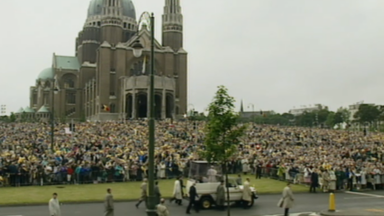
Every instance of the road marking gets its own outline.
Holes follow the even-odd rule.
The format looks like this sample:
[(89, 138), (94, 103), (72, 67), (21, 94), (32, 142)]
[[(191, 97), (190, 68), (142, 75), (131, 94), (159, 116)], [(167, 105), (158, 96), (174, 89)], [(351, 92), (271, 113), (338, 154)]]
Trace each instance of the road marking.
[(384, 198), (384, 196), (380, 195), (371, 194), (367, 193), (355, 192), (349, 191), (347, 191), (344, 193), (358, 195), (362, 196), (366, 196), (380, 198)]
[[(308, 216), (319, 216), (319, 214), (314, 212), (301, 212), (299, 213), (290, 213), (290, 216), (305, 216), (303, 215)], [(275, 214), (273, 215), (263, 215), (266, 216), (283, 216), (283, 214)]]
[(364, 197), (361, 196), (357, 197), (347, 197), (343, 198), (348, 200), (349, 199), (373, 199), (382, 198), (380, 197)]
[(382, 209), (366, 209), (366, 211), (373, 212), (384, 212), (384, 210)]

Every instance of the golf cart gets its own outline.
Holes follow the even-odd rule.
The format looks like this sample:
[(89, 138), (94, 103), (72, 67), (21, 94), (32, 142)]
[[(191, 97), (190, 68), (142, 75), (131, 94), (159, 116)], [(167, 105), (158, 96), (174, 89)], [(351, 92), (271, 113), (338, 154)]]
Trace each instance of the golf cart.
[[(202, 209), (209, 209), (215, 206), (216, 192), (221, 180), (225, 180), (224, 175), (222, 175), (222, 170), (220, 165), (216, 164), (210, 164), (206, 161), (192, 161), (190, 165), (189, 176), (186, 187), (187, 193), (190, 187), (195, 183), (196, 190), (199, 197), (199, 202)], [(235, 177), (228, 177), (227, 186), (225, 190), (227, 194), (227, 187), (229, 190), (230, 204), (240, 204), (242, 201), (243, 189), (243, 185), (237, 185)], [(251, 203), (249, 201), (249, 207), (253, 206), (254, 200), (258, 198), (257, 193), (254, 187), (251, 187), (252, 195)], [(212, 181), (212, 177), (207, 176), (210, 169), (214, 169), (216, 172), (216, 176), (215, 181)], [(226, 200), (228, 195), (225, 195)]]

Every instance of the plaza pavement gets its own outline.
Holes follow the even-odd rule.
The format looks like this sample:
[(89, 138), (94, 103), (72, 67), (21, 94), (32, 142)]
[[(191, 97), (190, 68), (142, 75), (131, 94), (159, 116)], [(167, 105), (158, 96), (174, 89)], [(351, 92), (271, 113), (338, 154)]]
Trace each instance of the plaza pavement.
[[(378, 209), (383, 205), (384, 191), (374, 191), (376, 192), (353, 193), (336, 193), (336, 209), (354, 209), (358, 208), (363, 209)], [(301, 216), (312, 216), (316, 215), (315, 212), (319, 212), (328, 209), (328, 202), (329, 194), (324, 193), (310, 194), (304, 194), (295, 194), (295, 206), (291, 209), (292, 215)], [(277, 194), (278, 195), (260, 195), (253, 208), (246, 210), (239, 208), (232, 208), (232, 215), (250, 216), (281, 215), (283, 209), (277, 208), (277, 203), (281, 195)], [(67, 204), (63, 203), (61, 208), (62, 212), (62, 216), (92, 216), (103, 215), (103, 203), (83, 204)], [(41, 206), (0, 207), (0, 216), (41, 216), (48, 215), (48, 210), (47, 205)], [(135, 208), (135, 202), (115, 202), (115, 216), (145, 216), (145, 209), (143, 204), (139, 209)], [(185, 215), (186, 202), (185, 201), (181, 207), (167, 202), (166, 204), (169, 208), (171, 215)], [(201, 211), (198, 215), (204, 216), (223, 216), (227, 213), (214, 210)], [(192, 211), (192, 215), (197, 215), (197, 214)], [(104, 193), (99, 195), (104, 197)], [(48, 196), (47, 201), (48, 203), (49, 197)]]

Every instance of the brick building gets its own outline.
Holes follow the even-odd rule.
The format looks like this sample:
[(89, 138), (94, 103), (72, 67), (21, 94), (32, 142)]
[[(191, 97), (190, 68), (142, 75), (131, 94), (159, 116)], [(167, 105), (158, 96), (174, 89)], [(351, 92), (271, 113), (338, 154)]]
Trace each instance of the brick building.
[[(150, 59), (150, 33), (146, 25), (136, 19), (136, 12), (132, 0), (91, 0), (86, 21), (82, 30), (76, 39), (75, 56), (62, 56), (53, 54), (51, 67), (45, 69), (38, 75), (35, 86), (30, 88), (30, 108), (36, 112), (42, 108), (49, 110), (54, 105), (54, 114), (56, 118), (78, 119), (84, 117), (90, 120), (112, 120), (136, 118), (146, 118), (149, 113), (148, 103)], [(180, 5), (180, 0), (165, 0), (164, 13), (162, 17), (162, 43), (155, 41), (155, 114), (157, 118), (174, 118), (184, 115), (187, 111), (187, 53), (183, 48), (183, 18)], [(132, 46), (138, 39), (145, 48), (140, 56), (134, 55)]]

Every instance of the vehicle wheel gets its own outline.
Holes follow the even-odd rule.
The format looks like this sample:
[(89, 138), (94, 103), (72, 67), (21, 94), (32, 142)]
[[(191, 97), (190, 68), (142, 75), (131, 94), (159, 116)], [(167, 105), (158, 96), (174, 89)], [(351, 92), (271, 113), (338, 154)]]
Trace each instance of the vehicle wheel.
[(201, 208), (204, 209), (208, 209), (212, 208), (213, 202), (211, 197), (207, 196), (203, 197), (200, 200)]

